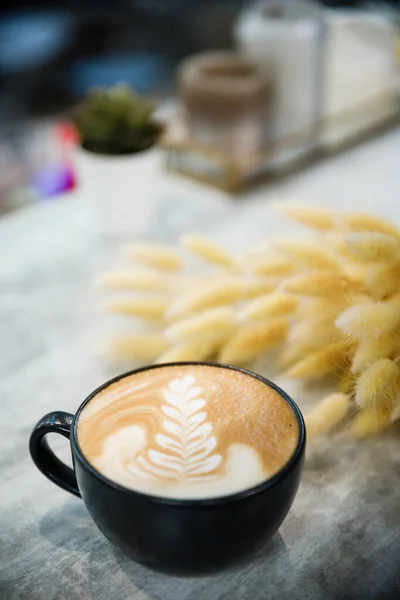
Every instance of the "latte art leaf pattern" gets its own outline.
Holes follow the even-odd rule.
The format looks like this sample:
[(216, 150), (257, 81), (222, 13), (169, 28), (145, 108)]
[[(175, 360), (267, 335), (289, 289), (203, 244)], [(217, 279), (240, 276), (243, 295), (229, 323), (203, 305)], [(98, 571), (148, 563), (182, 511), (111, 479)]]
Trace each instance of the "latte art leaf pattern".
[(212, 433), (212, 425), (207, 420), (207, 413), (203, 410), (207, 401), (201, 397), (202, 388), (196, 384), (195, 378), (190, 374), (170, 381), (163, 395), (166, 403), (161, 406), (163, 415), (162, 426), (165, 432), (154, 435), (157, 448), (146, 449), (137, 454), (135, 463), (130, 463), (127, 467), (131, 473), (144, 479), (155, 478), (161, 478), (181, 483), (191, 483), (211, 481), (216, 478), (215, 470), (221, 465), (222, 456), (214, 451), (217, 445), (217, 438)]

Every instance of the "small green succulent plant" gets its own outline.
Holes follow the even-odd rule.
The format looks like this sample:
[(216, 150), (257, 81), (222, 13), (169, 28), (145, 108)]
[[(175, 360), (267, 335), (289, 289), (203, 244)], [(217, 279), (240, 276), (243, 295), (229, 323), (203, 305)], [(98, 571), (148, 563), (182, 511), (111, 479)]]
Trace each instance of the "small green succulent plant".
[(139, 152), (149, 148), (156, 143), (162, 131), (162, 126), (154, 119), (154, 106), (147, 98), (139, 96), (127, 85), (118, 85), (108, 89), (95, 89), (89, 93), (75, 110), (73, 116), (73, 120), (79, 136), (81, 145), (84, 149), (94, 153), (113, 155), (129, 154)]

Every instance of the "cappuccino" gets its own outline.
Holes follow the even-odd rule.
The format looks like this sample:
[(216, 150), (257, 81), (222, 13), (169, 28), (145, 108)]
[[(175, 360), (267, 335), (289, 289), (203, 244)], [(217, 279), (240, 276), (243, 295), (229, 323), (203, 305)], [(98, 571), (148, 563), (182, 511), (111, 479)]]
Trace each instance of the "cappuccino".
[(109, 385), (90, 400), (81, 413), (77, 425), (77, 440), (83, 455), (94, 468), (110, 480), (127, 488), (153, 495), (174, 498), (202, 499), (228, 495), (251, 488), (273, 476), (289, 461), (297, 446), (299, 437), (299, 425), (295, 414), (289, 403), (275, 390), (259, 379), (243, 372), (216, 366), (189, 364), (144, 370), (127, 376)]

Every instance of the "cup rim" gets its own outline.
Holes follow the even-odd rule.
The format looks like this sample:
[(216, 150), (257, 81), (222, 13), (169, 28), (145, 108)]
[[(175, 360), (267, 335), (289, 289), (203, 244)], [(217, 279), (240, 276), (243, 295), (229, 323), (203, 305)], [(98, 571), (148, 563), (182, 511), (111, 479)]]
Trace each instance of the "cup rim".
[[(105, 382), (88, 395), (79, 407), (74, 416), (71, 431), (71, 444), (73, 453), (90, 473), (107, 485), (123, 493), (136, 497), (141, 497), (155, 503), (191, 507), (212, 506), (239, 501), (255, 495), (273, 487), (278, 484), (289, 474), (303, 454), (306, 442), (306, 429), (303, 416), (298, 406), (286, 392), (273, 382), (259, 374), (244, 368), (208, 361), (181, 361), (177, 362), (163, 363), (141, 367), (121, 374)], [(296, 418), (299, 429), (299, 435), (295, 450), (289, 459), (277, 473), (254, 486), (241, 491), (225, 495), (206, 498), (176, 498), (155, 495), (129, 488), (117, 483), (100, 473), (86, 458), (78, 443), (77, 434), (77, 427), (80, 415), (87, 404), (99, 393), (111, 385), (126, 377), (150, 370), (168, 367), (184, 367), (187, 366), (207, 366), (237, 371), (254, 378), (274, 389), (290, 406)]]

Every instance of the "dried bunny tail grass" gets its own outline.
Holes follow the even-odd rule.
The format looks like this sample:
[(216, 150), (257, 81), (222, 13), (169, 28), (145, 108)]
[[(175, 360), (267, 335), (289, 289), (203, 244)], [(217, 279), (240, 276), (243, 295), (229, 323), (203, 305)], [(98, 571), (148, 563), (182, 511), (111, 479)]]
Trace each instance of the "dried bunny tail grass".
[(330, 297), (317, 297), (303, 298), (302, 297), (296, 315), (297, 322), (315, 319), (319, 319), (326, 320), (330, 319), (332, 323), (343, 310), (348, 307), (349, 303), (348, 297), (341, 295), (337, 297), (334, 296)]
[(171, 347), (157, 357), (156, 362), (157, 364), (162, 363), (185, 361), (190, 361), (207, 360), (214, 356), (221, 344), (220, 340), (204, 338), (177, 344)]
[[(400, 292), (396, 294), (389, 298), (390, 303), (395, 305), (396, 306), (400, 308)], [(400, 285), (399, 286), (400, 288)]]
[(396, 402), (393, 410), (391, 414), (391, 422), (394, 423), (398, 421), (400, 421), (400, 395), (398, 394)]
[(337, 296), (357, 288), (357, 284), (351, 281), (342, 274), (326, 271), (312, 271), (295, 275), (283, 283), (282, 287), (285, 292), (305, 296), (330, 297), (337, 298)]
[(331, 318), (323, 318), (317, 314), (316, 318), (297, 322), (291, 328), (288, 338), (288, 345), (303, 346), (309, 344), (311, 340), (313, 345), (319, 347), (332, 343), (342, 336), (340, 331), (335, 326)]
[(392, 335), (383, 335), (376, 338), (371, 337), (363, 340), (359, 344), (354, 353), (352, 363), (352, 369), (353, 373), (358, 373), (373, 363), (383, 358), (390, 358), (393, 353), (400, 347), (400, 330), (394, 330)]
[(387, 358), (384, 358), (372, 364), (359, 376), (356, 387), (356, 393), (355, 398), (358, 405), (362, 408), (379, 408), (388, 410), (393, 409), (400, 381), (400, 369), (394, 362)]
[(237, 315), (237, 321), (242, 322), (256, 320), (280, 316), (292, 313), (296, 308), (298, 304), (298, 300), (294, 297), (283, 293), (276, 292), (276, 293), (260, 298), (258, 298), (247, 304)]
[(167, 306), (167, 301), (163, 298), (159, 298), (152, 296), (142, 297), (127, 299), (115, 299), (104, 302), (103, 307), (106, 311), (128, 316), (137, 317), (145, 320), (156, 321), (161, 321)]
[(355, 390), (357, 379), (353, 372), (347, 369), (346, 368), (340, 376), (337, 384), (339, 392), (349, 395), (353, 396)]
[(346, 237), (344, 233), (336, 231), (332, 231), (324, 234), (323, 241), (326, 246), (334, 255), (339, 257), (342, 262), (342, 258), (353, 260), (355, 260), (355, 258), (350, 251), (346, 242)]
[(278, 359), (278, 363), (282, 368), (286, 368), (297, 362), (304, 357), (311, 354), (317, 352), (320, 348), (312, 344), (313, 340), (307, 340), (307, 343), (302, 345), (290, 344), (286, 344)]
[(197, 274), (182, 272), (172, 273), (167, 275), (168, 282), (168, 286), (166, 291), (171, 298), (171, 302), (181, 296), (185, 295), (189, 290), (196, 289), (200, 289), (214, 283), (219, 283), (221, 280), (221, 275), (216, 276), (215, 274), (205, 273), (195, 273)]
[(125, 359), (144, 362), (152, 361), (161, 353), (165, 351), (168, 346), (168, 342), (162, 334), (156, 333), (140, 333), (132, 336), (118, 336), (111, 339), (107, 342), (101, 350), (101, 353), (111, 358), (118, 359)]
[(384, 298), (392, 295), (399, 291), (400, 283), (400, 264), (392, 265), (383, 264), (385, 265), (379, 265), (372, 267), (367, 271), (366, 278), (366, 283), (372, 295), (378, 298)]
[(336, 326), (335, 321), (349, 306), (353, 306), (353, 301), (359, 298), (351, 294), (344, 294), (336, 297), (335, 296), (323, 298), (311, 298), (303, 299), (296, 313), (296, 317), (297, 323), (303, 323), (308, 322), (322, 325), (320, 326), (335, 328), (337, 333), (343, 337), (342, 331)]
[(344, 308), (340, 304), (324, 302), (309, 302), (304, 306), (300, 306), (295, 315), (296, 320), (292, 326), (291, 333), (288, 339), (289, 343), (298, 344), (305, 344), (312, 339), (313, 345), (320, 345), (343, 335), (335, 325), (335, 320)]
[(344, 419), (348, 412), (350, 404), (349, 398), (346, 394), (340, 393), (333, 393), (317, 404), (315, 408), (308, 413), (305, 414), (305, 420), (308, 438), (312, 438), (327, 432)]
[(368, 302), (349, 307), (342, 312), (335, 322), (336, 325), (343, 333), (356, 339), (360, 339), (372, 336), (376, 337), (388, 334), (396, 328), (400, 323), (400, 308), (395, 305), (388, 302)]
[(351, 423), (348, 430), (353, 437), (357, 439), (365, 438), (382, 432), (388, 429), (391, 424), (390, 412), (383, 410), (369, 408), (361, 411), (358, 414)]
[(181, 256), (169, 247), (161, 244), (152, 244), (139, 243), (122, 246), (121, 249), (122, 253), (128, 258), (150, 266), (157, 269), (169, 271), (175, 271), (181, 269), (183, 262)]
[(263, 295), (268, 294), (274, 291), (279, 283), (277, 282), (266, 279), (254, 277), (247, 277), (243, 279), (243, 299), (249, 299), (256, 298)]
[(166, 313), (166, 319), (171, 321), (183, 318), (199, 311), (203, 311), (215, 307), (233, 303), (240, 299), (243, 294), (243, 282), (239, 279), (222, 279), (219, 281), (210, 283), (189, 291), (176, 299), (169, 307)]
[(277, 239), (273, 245), (290, 258), (290, 264), (302, 269), (315, 269), (331, 271), (336, 271), (340, 270), (340, 265), (336, 257), (330, 252), (321, 247), (321, 243), (317, 242), (310, 242), (302, 240), (284, 239), (281, 240)]
[(336, 370), (348, 361), (348, 345), (344, 341), (336, 342), (307, 356), (288, 369), (285, 374), (288, 377), (296, 379), (320, 378)]
[(220, 246), (207, 237), (195, 234), (189, 234), (181, 236), (180, 241), (184, 247), (185, 247), (191, 252), (209, 263), (216, 265), (230, 268), (235, 266), (236, 262), (234, 258)]
[(102, 287), (109, 288), (115, 288), (139, 291), (148, 291), (165, 289), (167, 282), (166, 278), (162, 274), (146, 269), (137, 269), (133, 270), (128, 270), (112, 271), (99, 275), (95, 281), (96, 284)]
[(251, 266), (251, 270), (255, 275), (264, 276), (275, 276), (279, 277), (288, 275), (293, 273), (294, 269), (294, 265), (287, 259), (282, 257), (271, 254), (258, 259)]
[(339, 229), (344, 230), (361, 233), (362, 232), (371, 232), (387, 234), (394, 236), (396, 238), (400, 239), (400, 231), (391, 223), (374, 215), (361, 213), (344, 213), (337, 218), (336, 222)]
[(367, 291), (367, 287), (365, 284), (367, 276), (370, 266), (366, 263), (357, 262), (355, 258), (354, 260), (344, 260), (342, 263), (342, 273), (348, 278), (352, 281), (356, 282), (360, 284), (361, 289), (363, 288)]
[(245, 326), (238, 331), (226, 344), (222, 349), (219, 358), (220, 362), (231, 364), (243, 364), (251, 362), (257, 355), (283, 341), (288, 329), (288, 325), (286, 320), (282, 318), (271, 322), (263, 322)]
[(276, 206), (279, 213), (292, 220), (312, 228), (323, 231), (330, 231), (334, 226), (334, 215), (330, 210), (318, 207), (313, 205), (293, 202), (286, 202)]
[(369, 294), (364, 291), (360, 291), (362, 292), (351, 292), (345, 295), (345, 301), (346, 305), (344, 305), (344, 309), (345, 308), (362, 304), (368, 303), (372, 300), (370, 294)]
[(186, 341), (198, 337), (212, 337), (216, 339), (225, 337), (234, 327), (234, 320), (235, 314), (233, 308), (229, 307), (219, 307), (201, 313), (178, 322), (166, 329), (165, 334), (167, 338), (171, 343)]
[(366, 233), (357, 233), (347, 236), (345, 240), (350, 252), (357, 258), (366, 261), (382, 262), (387, 261), (392, 261), (400, 256), (400, 241), (392, 236), (384, 233), (368, 232)]

